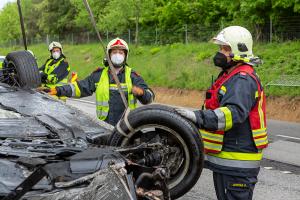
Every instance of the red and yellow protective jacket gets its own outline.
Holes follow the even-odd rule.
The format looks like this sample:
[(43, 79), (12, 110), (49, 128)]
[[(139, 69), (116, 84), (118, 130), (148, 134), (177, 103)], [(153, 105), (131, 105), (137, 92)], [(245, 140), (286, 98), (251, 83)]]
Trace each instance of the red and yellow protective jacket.
[(207, 91), (203, 110), (195, 114), (203, 120), (200, 131), (203, 139), (207, 161), (216, 168), (224, 169), (229, 168), (258, 169), (262, 156), (262, 149), (267, 147), (268, 141), (267, 136), (265, 95), (259, 79), (251, 65), (241, 65), (233, 69), (230, 73), (224, 72), (220, 74), (218, 78)]

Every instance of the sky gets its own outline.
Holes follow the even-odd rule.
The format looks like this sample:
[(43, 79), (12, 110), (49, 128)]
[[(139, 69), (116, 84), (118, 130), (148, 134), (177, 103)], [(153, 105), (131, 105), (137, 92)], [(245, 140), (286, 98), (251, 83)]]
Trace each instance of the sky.
[(9, 2), (13, 2), (17, 0), (0, 0), (0, 11), (4, 6), (4, 5), (8, 3)]

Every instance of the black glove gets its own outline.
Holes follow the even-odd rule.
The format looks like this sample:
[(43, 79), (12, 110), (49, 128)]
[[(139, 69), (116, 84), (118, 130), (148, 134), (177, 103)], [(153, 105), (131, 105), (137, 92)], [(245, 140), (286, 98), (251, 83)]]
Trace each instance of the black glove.
[(46, 73), (42, 72), (40, 72), (41, 80), (42, 83), (46, 83), (48, 75)]

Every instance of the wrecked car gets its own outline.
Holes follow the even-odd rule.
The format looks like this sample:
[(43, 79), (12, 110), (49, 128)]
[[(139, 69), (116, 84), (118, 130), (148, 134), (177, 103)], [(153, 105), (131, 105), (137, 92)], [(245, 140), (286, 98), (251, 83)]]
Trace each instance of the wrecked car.
[(34, 89), (40, 85), (40, 79), (37, 64), (33, 56), (27, 51), (16, 51), (8, 54), (5, 59), (2, 71), (0, 89), (0, 200), (30, 199), (34, 200), (115, 199), (176, 199), (188, 192), (195, 184), (200, 176), (203, 166), (203, 145), (198, 131), (195, 125), (177, 114), (172, 107), (156, 104), (143, 106), (131, 111), (127, 111), (116, 127), (88, 116), (79, 110)]

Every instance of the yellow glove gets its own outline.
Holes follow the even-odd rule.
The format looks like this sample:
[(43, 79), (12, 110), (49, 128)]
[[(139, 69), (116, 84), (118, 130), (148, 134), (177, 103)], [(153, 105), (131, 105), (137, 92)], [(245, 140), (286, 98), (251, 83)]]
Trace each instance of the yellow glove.
[(41, 87), (37, 88), (37, 92), (38, 91), (42, 92), (41, 91), (48, 93), (50, 95), (57, 95), (57, 92), (56, 88)]
[(72, 72), (71, 77), (69, 80), (69, 83), (72, 83), (78, 80), (78, 74), (76, 72)]

